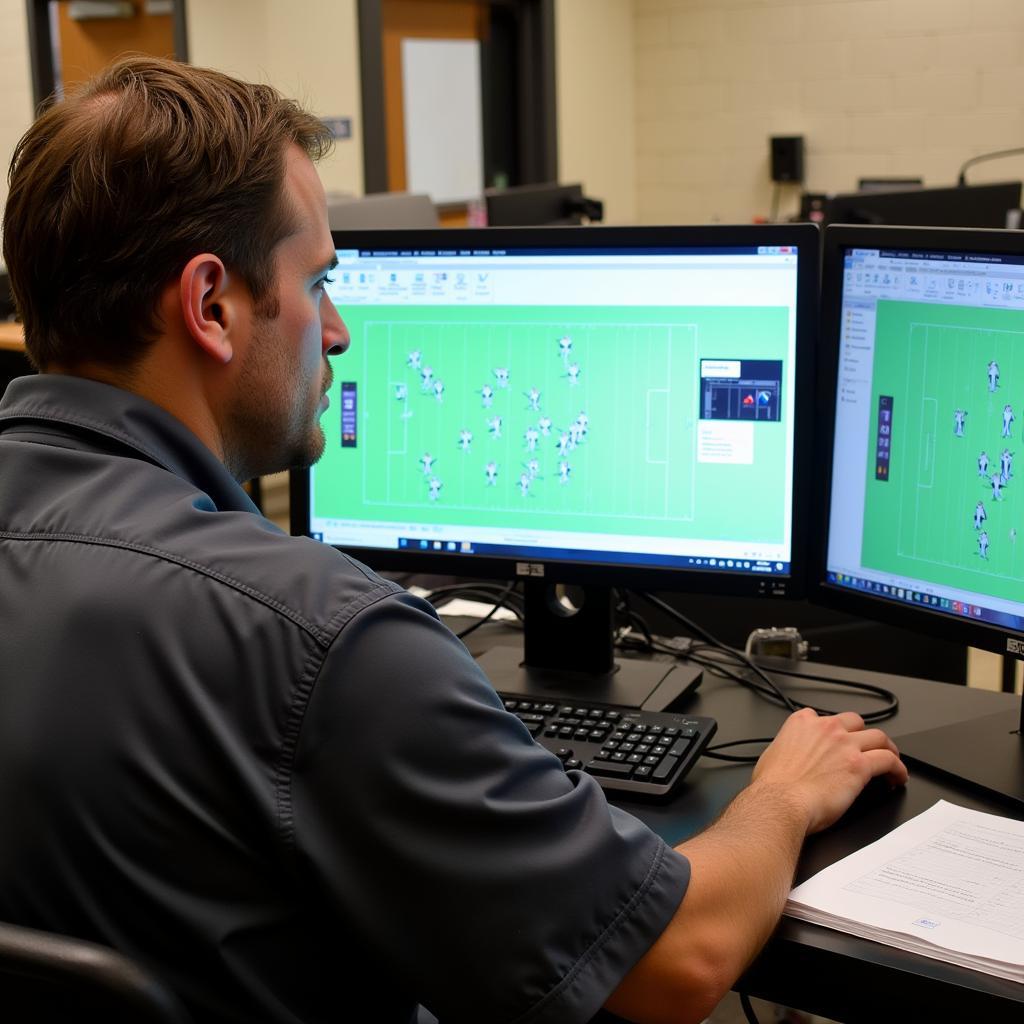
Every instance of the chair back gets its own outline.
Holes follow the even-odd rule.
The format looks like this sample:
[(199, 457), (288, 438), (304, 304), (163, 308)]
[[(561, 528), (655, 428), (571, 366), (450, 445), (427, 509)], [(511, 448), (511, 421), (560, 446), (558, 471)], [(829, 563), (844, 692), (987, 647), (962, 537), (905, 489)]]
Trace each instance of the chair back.
[(174, 995), (155, 977), (125, 956), (108, 947), (43, 931), (0, 922), (0, 1018), (7, 1024), (52, 1024), (74, 1020), (102, 1020), (107, 1024), (122, 1022), (137, 1024), (190, 1024), (190, 1018)]

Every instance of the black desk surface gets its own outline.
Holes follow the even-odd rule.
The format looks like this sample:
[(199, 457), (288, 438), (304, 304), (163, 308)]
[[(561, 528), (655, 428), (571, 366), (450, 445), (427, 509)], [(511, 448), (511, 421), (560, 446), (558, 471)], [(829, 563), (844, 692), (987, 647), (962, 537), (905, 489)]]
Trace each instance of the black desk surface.
[[(1024, 1020), (1024, 986), (810, 924), (784, 917), (770, 942), (736, 987), (747, 993), (844, 1022), (949, 1021), (968, 1017), (988, 1022)], [(791, 674), (776, 677), (802, 700), (839, 710), (862, 711), (880, 706), (878, 699), (815, 681), (814, 676), (872, 682), (894, 691), (901, 701), (898, 714), (881, 725), (898, 742), (901, 735), (1020, 706), (1020, 698), (943, 683), (806, 663)], [(992, 813), (1020, 817), (1012, 808), (917, 768), (904, 791), (859, 801), (836, 826), (808, 840), (798, 867), (798, 882), (880, 837), (941, 799)], [(660, 805), (618, 799), (614, 801), (647, 823), (672, 845), (705, 828), (749, 780), (751, 767), (704, 759), (692, 772), (673, 801)], [(720, 727), (714, 742), (773, 735), (787, 712), (734, 683), (706, 674), (699, 692), (676, 710), (715, 717)], [(481, 629), (470, 641), (475, 654), (490, 646)], [(515, 642), (507, 634), (497, 642)]]

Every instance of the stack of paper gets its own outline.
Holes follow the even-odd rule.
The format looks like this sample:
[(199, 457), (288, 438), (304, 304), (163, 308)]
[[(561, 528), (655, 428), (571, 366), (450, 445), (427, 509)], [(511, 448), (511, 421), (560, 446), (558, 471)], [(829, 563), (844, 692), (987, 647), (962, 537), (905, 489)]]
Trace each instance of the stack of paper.
[(827, 868), (792, 890), (785, 911), (787, 915), (1018, 982), (1024, 982), (1024, 822), (975, 811), (939, 801), (932, 808), (902, 825), (883, 838)]

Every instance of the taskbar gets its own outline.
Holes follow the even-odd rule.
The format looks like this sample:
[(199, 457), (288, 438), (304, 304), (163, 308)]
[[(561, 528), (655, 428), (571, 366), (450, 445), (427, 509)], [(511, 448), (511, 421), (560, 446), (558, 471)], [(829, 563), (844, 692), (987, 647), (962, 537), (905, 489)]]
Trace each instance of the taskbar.
[(416, 537), (398, 537), (397, 550), (445, 554), (459, 554), (542, 562), (547, 561), (595, 563), (678, 569), (711, 570), (718, 572), (781, 576), (790, 574), (792, 564), (788, 561), (747, 558), (694, 556), (561, 548), (540, 548), (447, 539), (441, 540)]
[(960, 618), (964, 618), (1017, 631), (1024, 631), (1024, 616), (991, 608), (980, 605), (911, 588), (877, 581), (844, 573), (827, 572), (827, 583), (901, 604), (906, 604)]

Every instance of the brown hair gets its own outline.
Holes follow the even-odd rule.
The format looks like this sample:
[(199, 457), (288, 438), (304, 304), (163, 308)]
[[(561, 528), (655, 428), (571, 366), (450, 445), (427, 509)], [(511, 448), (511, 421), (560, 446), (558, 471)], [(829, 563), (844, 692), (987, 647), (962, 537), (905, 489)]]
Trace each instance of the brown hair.
[(130, 57), (110, 66), (71, 98), (48, 109), (18, 142), (9, 170), (9, 195), (4, 214), (4, 254), (17, 307), (23, 320), (28, 354), (38, 368), (54, 362), (72, 365), (84, 360), (129, 367), (159, 334), (157, 302), (163, 290), (194, 254), (211, 251), (240, 276), (268, 315), (274, 315), (275, 296), (271, 295), (274, 247), (291, 229), (291, 217), (282, 192), (286, 144), (298, 144), (314, 162), (330, 149), (330, 135), (320, 121), (269, 86), (244, 83), (215, 71), (148, 57)]

